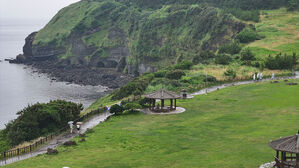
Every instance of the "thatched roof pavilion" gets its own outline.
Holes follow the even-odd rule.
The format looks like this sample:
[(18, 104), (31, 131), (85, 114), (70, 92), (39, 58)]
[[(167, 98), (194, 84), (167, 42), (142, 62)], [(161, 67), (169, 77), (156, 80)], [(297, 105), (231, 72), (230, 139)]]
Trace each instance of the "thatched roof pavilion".
[[(166, 112), (174, 110), (176, 110), (176, 99), (180, 99), (182, 97), (174, 92), (164, 90), (166, 89), (162, 89), (146, 95), (145, 94), (145, 98), (150, 99), (151, 104), (150, 109), (151, 111), (162, 112)], [(170, 100), (170, 107), (165, 107), (164, 102), (164, 100)], [(158, 104), (158, 106), (156, 106), (156, 100), (161, 100), (161, 108)], [(174, 107), (173, 104), (173, 99), (174, 101)]]
[(292, 168), (299, 168), (299, 131), (298, 134), (292, 136), (281, 138), (277, 140), (272, 141), (268, 144), (275, 150), (276, 150), (276, 158), (275, 156), (276, 166), (279, 168), (287, 168), (285, 167)]

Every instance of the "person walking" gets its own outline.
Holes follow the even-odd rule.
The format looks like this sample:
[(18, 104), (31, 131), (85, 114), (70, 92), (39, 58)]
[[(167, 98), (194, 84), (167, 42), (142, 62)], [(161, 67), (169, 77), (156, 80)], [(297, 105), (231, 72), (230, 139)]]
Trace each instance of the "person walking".
[(254, 72), (253, 77), (253, 81), (257, 80), (256, 79), (256, 74)]
[(258, 72), (256, 77), (258, 81), (260, 78), (260, 74)]
[(275, 74), (273, 72), (272, 75), (271, 79), (274, 80), (275, 76)]
[(260, 74), (260, 80), (264, 79), (263, 78), (263, 74), (261, 72)]

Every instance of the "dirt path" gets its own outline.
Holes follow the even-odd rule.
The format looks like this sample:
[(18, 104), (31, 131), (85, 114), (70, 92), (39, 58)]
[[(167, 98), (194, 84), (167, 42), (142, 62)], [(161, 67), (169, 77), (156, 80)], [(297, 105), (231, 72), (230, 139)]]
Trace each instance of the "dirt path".
[[(48, 148), (52, 148), (54, 149), (61, 145), (65, 142), (70, 140), (78, 135), (79, 133), (75, 133), (71, 134), (70, 133), (66, 133), (64, 134), (59, 136), (55, 138), (46, 144), (41, 147), (41, 148), (34, 151), (30, 153), (14, 157), (6, 159), (7, 160), (0, 161), (0, 166), (2, 166), (19, 161), (33, 157), (37, 156), (37, 155), (46, 153)], [(92, 117), (92, 118), (82, 124), (80, 132), (81, 133), (84, 133), (88, 128), (92, 128), (104, 121), (107, 120), (108, 117), (112, 115), (110, 112), (104, 112), (106, 113), (99, 114)]]

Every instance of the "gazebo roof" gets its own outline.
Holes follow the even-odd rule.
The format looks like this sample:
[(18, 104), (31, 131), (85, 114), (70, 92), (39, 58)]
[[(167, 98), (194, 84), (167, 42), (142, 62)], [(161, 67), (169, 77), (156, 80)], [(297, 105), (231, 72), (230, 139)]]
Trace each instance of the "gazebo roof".
[(291, 153), (295, 153), (299, 154), (299, 134), (296, 134), (296, 135), (283, 138), (277, 140), (271, 141), (269, 145), (274, 149), (278, 151), (288, 152)]
[(145, 95), (146, 98), (153, 99), (179, 99), (182, 97), (174, 92), (164, 90), (166, 89), (162, 89), (158, 91), (155, 91), (155, 92)]

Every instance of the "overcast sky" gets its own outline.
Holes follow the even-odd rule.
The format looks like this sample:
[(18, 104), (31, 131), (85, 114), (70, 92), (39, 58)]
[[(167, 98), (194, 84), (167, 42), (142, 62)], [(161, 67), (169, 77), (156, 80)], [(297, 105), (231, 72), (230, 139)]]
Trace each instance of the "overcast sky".
[(50, 19), (62, 8), (72, 3), (79, 1), (80, 0), (0, 0), (0, 20), (1, 18), (10, 19), (45, 19), (49, 20)]

